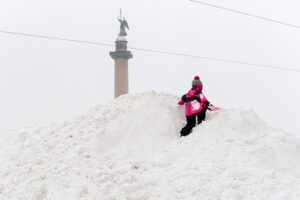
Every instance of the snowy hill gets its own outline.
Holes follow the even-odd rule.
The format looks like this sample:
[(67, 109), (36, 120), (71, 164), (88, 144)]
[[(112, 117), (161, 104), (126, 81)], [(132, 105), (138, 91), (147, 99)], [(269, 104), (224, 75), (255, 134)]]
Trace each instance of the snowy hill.
[(8, 138), (1, 138), (0, 149), (0, 200), (74, 200), (129, 199), (133, 200), (162, 199), (180, 200), (185, 199), (220, 199), (224, 200), (237, 199), (270, 199), (274, 200), (300, 199), (300, 141), (290, 133), (272, 129), (252, 111), (225, 109), (218, 112), (209, 112), (206, 121), (195, 128), (191, 135), (179, 139), (179, 132), (185, 122), (183, 106), (177, 106), (177, 97), (169, 94), (150, 92), (123, 96), (106, 104), (92, 108), (82, 115), (63, 123), (23, 130), (11, 135), (8, 143)]

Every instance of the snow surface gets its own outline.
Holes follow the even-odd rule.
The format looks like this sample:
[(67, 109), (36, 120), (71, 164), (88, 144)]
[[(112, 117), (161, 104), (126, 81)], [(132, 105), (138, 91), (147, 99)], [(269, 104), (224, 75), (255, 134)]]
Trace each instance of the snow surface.
[(132, 200), (163, 199), (178, 200), (187, 199), (238, 200), (242, 199), (261, 200), (281, 200), (300, 199), (300, 141), (292, 134), (279, 130), (272, 129), (251, 110), (231, 109), (226, 109), (216, 112), (209, 112), (206, 121), (196, 127), (189, 137), (179, 138), (179, 132), (185, 122), (183, 106), (177, 106), (177, 96), (163, 93), (148, 92), (132, 95), (125, 95), (104, 105), (100, 105), (90, 109), (85, 113), (62, 123), (22, 130), (12, 133), (7, 137), (1, 136), (0, 149), (0, 200), (100, 200), (104, 199), (113, 200)]

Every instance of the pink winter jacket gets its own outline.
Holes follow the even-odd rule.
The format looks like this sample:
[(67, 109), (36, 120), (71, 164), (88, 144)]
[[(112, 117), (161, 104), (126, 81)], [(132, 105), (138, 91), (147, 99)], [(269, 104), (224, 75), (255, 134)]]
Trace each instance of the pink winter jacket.
[(185, 112), (185, 116), (189, 116), (198, 113), (204, 109), (202, 108), (208, 108), (206, 107), (210, 104), (209, 103), (206, 98), (199, 89), (200, 88), (194, 87), (188, 91), (189, 92), (184, 95), (183, 95), (181, 99), (178, 103), (180, 105), (184, 105), (182, 104), (186, 103)]

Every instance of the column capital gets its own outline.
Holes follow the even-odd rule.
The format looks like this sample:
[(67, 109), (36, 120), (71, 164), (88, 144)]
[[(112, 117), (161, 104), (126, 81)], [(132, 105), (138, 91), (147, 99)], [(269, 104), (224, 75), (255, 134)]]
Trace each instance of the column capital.
[(127, 59), (127, 60), (133, 57), (131, 52), (129, 51), (113, 51), (115, 52), (111, 52), (109, 53), (112, 58), (115, 59)]
[(115, 42), (116, 46), (116, 48), (114, 52), (110, 52), (110, 56), (114, 59), (129, 59), (133, 57), (133, 56), (131, 52), (127, 50), (127, 43), (128, 43), (125, 37), (118, 37)]

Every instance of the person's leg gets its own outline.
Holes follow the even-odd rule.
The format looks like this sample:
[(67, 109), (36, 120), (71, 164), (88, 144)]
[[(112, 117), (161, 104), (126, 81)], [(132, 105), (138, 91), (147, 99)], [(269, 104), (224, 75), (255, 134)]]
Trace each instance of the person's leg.
[(181, 131), (180, 130), (181, 136), (185, 136), (189, 135), (192, 130), (193, 126), (194, 128), (196, 124), (196, 115), (191, 115), (186, 117), (187, 123), (185, 127), (183, 127)]
[(197, 114), (197, 119), (199, 125), (202, 121), (205, 121), (207, 108), (203, 108), (202, 111)]

